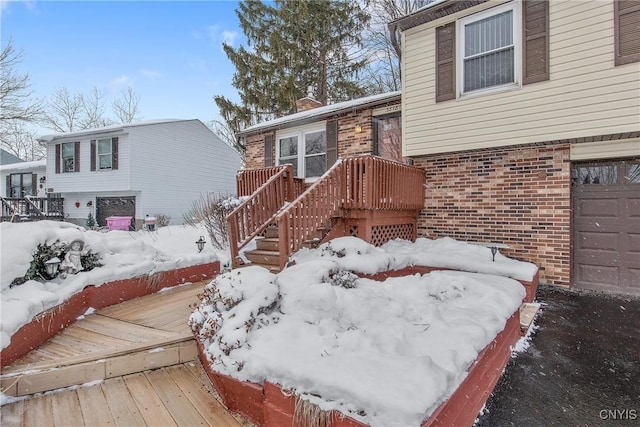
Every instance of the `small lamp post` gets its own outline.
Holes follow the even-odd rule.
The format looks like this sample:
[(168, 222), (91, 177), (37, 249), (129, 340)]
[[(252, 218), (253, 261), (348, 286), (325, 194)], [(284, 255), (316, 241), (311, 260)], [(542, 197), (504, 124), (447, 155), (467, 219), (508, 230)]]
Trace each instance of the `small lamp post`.
[(498, 251), (498, 248), (495, 246), (491, 246), (493, 247), (490, 247), (492, 255), (492, 261), (495, 262), (495, 256)]
[(204, 236), (200, 236), (199, 240), (195, 242), (197, 246), (199, 252), (203, 252), (202, 251), (206, 242), (203, 237)]
[(55, 257), (45, 262), (46, 271), (50, 278), (54, 278), (55, 277), (61, 263), (61, 260), (57, 257)]

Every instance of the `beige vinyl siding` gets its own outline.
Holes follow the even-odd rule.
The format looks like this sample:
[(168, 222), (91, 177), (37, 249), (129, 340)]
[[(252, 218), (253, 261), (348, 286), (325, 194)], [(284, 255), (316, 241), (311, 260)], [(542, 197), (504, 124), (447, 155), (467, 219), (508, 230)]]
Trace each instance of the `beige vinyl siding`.
[[(528, 85), (509, 91), (465, 97), (435, 104), (435, 28), (461, 16), (461, 13), (408, 30), (403, 35), (403, 127), (404, 155), (408, 156), (486, 148), (636, 131), (640, 130), (640, 67), (636, 64), (614, 67), (614, 52), (613, 5), (611, 1), (552, 1), (550, 5), (550, 80)], [(466, 12), (486, 9), (486, 4)]]
[(626, 140), (597, 141), (588, 143), (574, 144), (570, 145), (570, 158), (572, 161), (587, 160), (594, 160), (615, 158), (634, 157), (640, 156), (640, 138), (631, 138)]

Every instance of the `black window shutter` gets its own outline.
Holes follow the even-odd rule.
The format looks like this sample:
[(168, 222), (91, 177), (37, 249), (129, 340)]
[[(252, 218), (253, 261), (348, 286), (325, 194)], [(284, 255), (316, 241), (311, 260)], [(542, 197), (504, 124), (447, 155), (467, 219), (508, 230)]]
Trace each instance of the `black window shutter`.
[(75, 142), (74, 145), (75, 145), (74, 150), (74, 172), (79, 172), (80, 170), (80, 142)]
[(56, 144), (55, 147), (55, 173), (58, 174), (60, 173), (61, 165), (61, 144)]
[(546, 0), (525, 0), (523, 3), (523, 84), (528, 84), (542, 81), (549, 80), (550, 76), (549, 69), (549, 34), (548, 30), (549, 14), (549, 2)]
[(97, 158), (96, 160), (97, 155), (96, 146), (96, 140), (91, 140), (90, 143), (90, 170), (92, 171), (96, 171), (96, 166)]
[(615, 66), (636, 62), (640, 62), (640, 1), (636, 0), (635, 1), (627, 0), (628, 1), (614, 0), (614, 22)]
[(274, 139), (272, 134), (266, 134), (264, 137), (264, 167), (270, 167), (274, 165), (273, 156), (273, 139)]
[(11, 175), (7, 175), (6, 178), (6, 197), (12, 197), (11, 190), (11, 185), (10, 183), (11, 179)]
[(33, 173), (32, 176), (32, 186), (31, 195), (33, 196), (37, 196), (38, 190), (37, 174)]
[(337, 119), (332, 121), (328, 121), (326, 125), (326, 168), (328, 169), (337, 161), (337, 157), (338, 124)]
[(118, 161), (119, 157), (118, 146), (119, 146), (118, 141), (119, 141), (118, 137), (114, 137), (113, 139), (112, 137), (112, 170), (117, 170), (118, 168)]
[(456, 85), (455, 78), (456, 74), (455, 53), (455, 22), (436, 28), (436, 102), (450, 100), (456, 98)]

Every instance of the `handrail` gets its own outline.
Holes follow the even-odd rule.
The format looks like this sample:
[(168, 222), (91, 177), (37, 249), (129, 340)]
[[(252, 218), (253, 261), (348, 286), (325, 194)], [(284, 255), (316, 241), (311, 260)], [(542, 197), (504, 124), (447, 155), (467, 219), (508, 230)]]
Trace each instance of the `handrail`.
[(246, 200), (227, 216), (227, 220), (229, 227), (229, 234), (230, 248), (233, 267), (237, 266), (237, 258), (240, 250), (264, 230), (273, 220), (280, 209), (284, 206), (286, 201), (290, 201), (296, 196), (293, 192), (293, 169), (291, 165), (283, 165), (276, 168), (269, 168), (271, 173), (274, 169), (278, 169)]
[(282, 170), (282, 166), (271, 167), (258, 169), (252, 169), (240, 170), (237, 175), (236, 180), (237, 191), (236, 193), (238, 197), (246, 196), (250, 196), (268, 180)]
[(36, 197), (28, 196), (26, 197), (1, 197), (2, 207), (2, 211), (0, 216), (0, 220), (5, 221), (11, 221), (17, 217), (41, 220), (42, 219), (64, 219), (63, 206), (63, 199), (61, 198)]
[(290, 255), (301, 247), (318, 228), (327, 224), (329, 220), (343, 209), (386, 210), (420, 210), (424, 203), (424, 185), (425, 175), (422, 169), (370, 155), (341, 159), (306, 191), (279, 213), (275, 219), (278, 227), (279, 239), (280, 269), (284, 267)]

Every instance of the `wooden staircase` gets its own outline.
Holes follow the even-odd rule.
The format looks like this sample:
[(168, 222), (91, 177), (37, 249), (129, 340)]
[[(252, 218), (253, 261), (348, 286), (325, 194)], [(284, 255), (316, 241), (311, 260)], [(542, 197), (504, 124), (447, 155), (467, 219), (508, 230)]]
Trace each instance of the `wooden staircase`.
[(237, 196), (250, 196), (228, 216), (230, 248), (233, 268), (246, 265), (239, 252), (255, 239), (257, 249), (244, 252), (244, 257), (253, 264), (262, 265), (274, 272), (284, 269), (290, 256), (301, 248), (312, 246), (339, 236), (355, 236), (376, 245), (382, 244), (393, 238), (415, 239), (417, 212), (424, 207), (424, 187), (425, 175), (422, 169), (374, 156), (368, 155), (340, 159), (319, 179), (305, 189), (302, 180), (294, 177), (291, 165), (243, 171), (237, 177)]
[[(252, 263), (249, 265), (258, 265), (268, 269), (273, 273), (277, 273), (281, 271), (280, 264), (280, 240), (277, 226), (269, 226), (265, 231), (264, 236), (255, 238), (256, 245), (256, 249), (244, 252), (245, 257)], [(303, 247), (310, 248), (315, 248), (324, 242), (324, 238), (332, 227), (319, 227), (303, 245)]]

